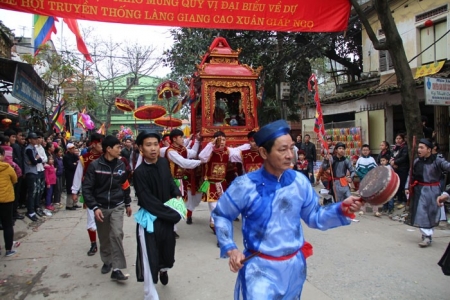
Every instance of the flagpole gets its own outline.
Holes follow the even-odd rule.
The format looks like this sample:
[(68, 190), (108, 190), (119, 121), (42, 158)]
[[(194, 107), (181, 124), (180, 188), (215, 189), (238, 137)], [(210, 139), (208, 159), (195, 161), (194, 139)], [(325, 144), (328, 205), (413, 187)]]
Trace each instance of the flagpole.
[(60, 43), (60, 51), (62, 55), (63, 47), (63, 23), (65, 22), (61, 21), (61, 28)]

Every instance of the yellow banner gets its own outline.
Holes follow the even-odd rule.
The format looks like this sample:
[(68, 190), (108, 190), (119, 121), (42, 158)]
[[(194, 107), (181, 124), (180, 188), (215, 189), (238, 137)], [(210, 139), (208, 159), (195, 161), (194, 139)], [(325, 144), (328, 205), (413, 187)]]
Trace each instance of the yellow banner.
[(427, 64), (417, 68), (414, 78), (415, 79), (426, 76), (430, 75), (435, 74), (441, 70), (445, 62), (445, 60), (439, 62)]

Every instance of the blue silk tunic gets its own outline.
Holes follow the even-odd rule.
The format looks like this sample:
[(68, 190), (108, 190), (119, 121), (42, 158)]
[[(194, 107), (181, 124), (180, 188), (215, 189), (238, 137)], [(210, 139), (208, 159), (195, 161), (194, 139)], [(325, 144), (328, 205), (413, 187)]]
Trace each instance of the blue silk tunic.
[(254, 300), (272, 299), (300, 299), (303, 284), (306, 278), (306, 264), (302, 252), (297, 250), (304, 245), (304, 240), (300, 217), (309, 227), (324, 230), (350, 224), (350, 220), (343, 214), (339, 202), (322, 208), (318, 202), (318, 196), (311, 186), (310, 181), (302, 174), (289, 169), (278, 178), (267, 172), (263, 167), (258, 170), (236, 178), (219, 200), (216, 208), (212, 214), (214, 218), (217, 237), (220, 245), (220, 256), (226, 259), (228, 250), (237, 249), (233, 239), (233, 221), (240, 213), (242, 217), (242, 230), (244, 241), (244, 253), (247, 257), (253, 251), (260, 251), (264, 254), (275, 257), (285, 256), (297, 252), (295, 256), (289, 259), (280, 261), (256, 257), (249, 260), (239, 272), (236, 284), (234, 299)]

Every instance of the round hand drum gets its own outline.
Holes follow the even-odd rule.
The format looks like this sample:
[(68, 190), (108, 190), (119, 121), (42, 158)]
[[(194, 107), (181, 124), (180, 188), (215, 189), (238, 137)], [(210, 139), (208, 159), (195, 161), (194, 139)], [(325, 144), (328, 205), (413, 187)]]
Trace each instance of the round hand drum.
[(400, 185), (400, 181), (398, 176), (393, 169), (382, 166), (378, 166), (367, 173), (363, 179), (360, 184), (359, 191), (362, 200), (372, 205), (381, 205), (387, 202), (394, 197)]

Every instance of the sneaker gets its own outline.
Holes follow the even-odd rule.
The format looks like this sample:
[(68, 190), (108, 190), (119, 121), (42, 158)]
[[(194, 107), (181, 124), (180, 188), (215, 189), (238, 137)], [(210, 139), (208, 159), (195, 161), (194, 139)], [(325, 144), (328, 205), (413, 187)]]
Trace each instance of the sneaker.
[(116, 270), (111, 273), (111, 279), (121, 281), (127, 280), (129, 278), (123, 274), (120, 270)]
[(396, 215), (391, 218), (393, 221), (399, 221), (400, 220), (400, 216)]
[(80, 206), (79, 206), (75, 204), (74, 203), (73, 208), (77, 209), (80, 208), (82, 207)]
[(379, 217), (381, 217), (382, 216), (380, 212), (376, 211), (374, 214), (374, 216)]
[(31, 214), (26, 214), (26, 218), (27, 216), (31, 221), (35, 222), (38, 221), (38, 216), (37, 218), (36, 214), (30, 215)]
[(72, 210), (73, 211), (77, 209), (73, 207), (67, 207), (66, 205), (66, 210)]
[(24, 215), (21, 214), (17, 212), (15, 212), (13, 218), (13, 219), (17, 220), (21, 220), (25, 218)]
[(181, 237), (177, 234), (178, 233), (174, 231), (174, 233), (175, 239), (179, 239)]
[(403, 204), (399, 204), (398, 206), (397, 204), (397, 209), (402, 209), (406, 206)]
[(96, 254), (95, 253), (98, 251), (97, 244), (95, 243), (93, 243), (92, 242), (91, 247), (87, 253), (88, 256), (92, 256)]
[(160, 271), (160, 278), (159, 278), (161, 283), (164, 285), (167, 285), (169, 280), (167, 271)]
[(192, 223), (192, 217), (187, 217), (186, 224), (191, 225)]
[(106, 274), (110, 272), (112, 267), (112, 264), (104, 264), (101, 269), (101, 273), (104, 274)]
[(55, 209), (56, 208), (52, 205), (48, 205), (50, 206), (46, 206), (46, 209), (53, 212)]
[(42, 209), (39, 208), (35, 210), (35, 213), (40, 217), (44, 217), (45, 215), (45, 214)]
[(14, 250), (9, 250), (9, 251), (7, 250), (5, 254), (5, 257), (10, 257), (16, 254), (17, 252)]
[(51, 211), (46, 209), (43, 211), (45, 215), (49, 217), (53, 215)]
[(421, 242), (417, 244), (422, 248), (424, 248), (430, 246), (432, 241), (430, 236), (425, 236)]

